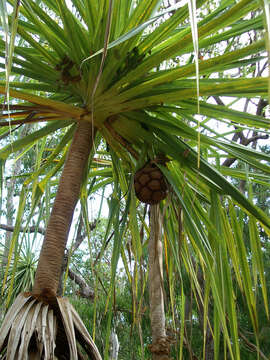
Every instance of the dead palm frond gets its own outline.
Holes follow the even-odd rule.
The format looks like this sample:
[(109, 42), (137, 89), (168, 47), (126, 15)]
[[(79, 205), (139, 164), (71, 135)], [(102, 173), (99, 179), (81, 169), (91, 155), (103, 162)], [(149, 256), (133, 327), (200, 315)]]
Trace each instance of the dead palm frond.
[(65, 358), (77, 360), (82, 358), (79, 351), (83, 350), (92, 360), (102, 360), (99, 352), (87, 330), (76, 311), (66, 298), (57, 297), (55, 303), (46, 304), (41, 302), (36, 298), (27, 293), (23, 293), (18, 296), (13, 304), (9, 309), (1, 328), (0, 341), (0, 350), (3, 355), (0, 359), (13, 360), (26, 360), (41, 359), (48, 360)]

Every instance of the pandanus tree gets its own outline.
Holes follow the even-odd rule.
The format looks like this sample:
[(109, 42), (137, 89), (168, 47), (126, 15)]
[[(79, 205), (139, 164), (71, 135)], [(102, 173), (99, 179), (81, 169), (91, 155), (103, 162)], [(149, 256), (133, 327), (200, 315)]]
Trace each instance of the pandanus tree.
[[(247, 197), (233, 186), (224, 176), (241, 177), (250, 181), (263, 181), (270, 170), (265, 163), (269, 156), (229, 140), (225, 130), (217, 131), (214, 120), (228, 126), (231, 133), (245, 129), (266, 134), (270, 124), (263, 116), (232, 109), (221, 101), (222, 96), (236, 100), (242, 98), (267, 99), (269, 80), (262, 71), (256, 79), (246, 75), (251, 68), (265, 61), (268, 31), (268, 4), (254, 0), (228, 0), (215, 3), (205, 0), (184, 4), (177, 2), (169, 8), (159, 0), (90, 1), (86, 0), (3, 1), (1, 5), (1, 49), (3, 76), (0, 89), (2, 95), (1, 136), (16, 134), (18, 125), (36, 124), (31, 133), (21, 138), (10, 136), (10, 143), (0, 150), (2, 164), (16, 151), (23, 149), (25, 154), (34, 145), (41, 144), (38, 165), (24, 181), (11, 248), (19, 249), (15, 245), (26, 199), (31, 191), (31, 209), (27, 224), (41, 202), (50, 180), (54, 179), (58, 187), (40, 254), (34, 285), (32, 291), (18, 297), (5, 318), (0, 335), (0, 348), (5, 359), (53, 358), (53, 353), (59, 358), (82, 359), (79, 349), (81, 345), (92, 359), (99, 359), (100, 355), (77, 314), (67, 301), (57, 296), (63, 258), (75, 207), (80, 198), (87, 224), (87, 198), (95, 190), (109, 183), (113, 185), (108, 229), (114, 227), (112, 267), (108, 304), (112, 306), (112, 294), (118, 259), (124, 254), (126, 227), (130, 228), (136, 262), (143, 255), (139, 237), (137, 204), (133, 183), (136, 171), (152, 164), (161, 171), (162, 177), (150, 184), (147, 177), (135, 186), (139, 199), (151, 204), (150, 235), (149, 246), (160, 249), (151, 253), (149, 260), (156, 270), (150, 270), (152, 280), (157, 286), (160, 296), (150, 297), (152, 309), (160, 312), (159, 323), (153, 325), (153, 343), (150, 348), (156, 360), (169, 355), (154, 346), (166, 339), (163, 298), (162, 273), (161, 250), (164, 239), (166, 264), (181, 276), (182, 263), (191, 281), (198, 304), (202, 305), (205, 331), (210, 328), (214, 339), (214, 353), (217, 360), (222, 335), (224, 347), (232, 359), (240, 359), (236, 306), (232, 278), (236, 279), (237, 285), (246, 300), (258, 345), (258, 319), (256, 309), (256, 291), (262, 291), (267, 315), (268, 308), (258, 226), (269, 234), (270, 220), (252, 202), (252, 193)], [(220, 165), (220, 156), (237, 159), (247, 165), (246, 171), (241, 172)], [(242, 211), (249, 217), (250, 252), (245, 248), (241, 220)], [(60, 139), (52, 150), (45, 139), (53, 135)], [(203, 287), (195, 275), (199, 267), (204, 281)], [(99, 150), (106, 141), (105, 163)], [(257, 31), (253, 43), (246, 40), (252, 31)], [(233, 79), (229, 74), (232, 69), (241, 69)], [(168, 192), (167, 198), (160, 197), (154, 191)], [(210, 298), (214, 322), (208, 316)], [(160, 188), (160, 181), (166, 183), (166, 190)], [(181, 298), (184, 305), (185, 292), (183, 287)], [(184, 332), (180, 329), (182, 346)], [(243, 40), (234, 46), (235, 39)], [(51, 149), (44, 156), (46, 146)], [(57, 180), (62, 167), (61, 179)], [(119, 206), (124, 201), (124, 210)]]

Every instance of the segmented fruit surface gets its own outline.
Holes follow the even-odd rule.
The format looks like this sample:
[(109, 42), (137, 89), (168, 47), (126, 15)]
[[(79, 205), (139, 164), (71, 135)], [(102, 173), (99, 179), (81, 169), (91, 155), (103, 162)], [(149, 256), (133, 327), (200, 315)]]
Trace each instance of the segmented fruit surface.
[(141, 202), (149, 204), (157, 204), (162, 200), (166, 198), (168, 190), (166, 182), (163, 175), (161, 171), (156, 164), (152, 161), (150, 161), (142, 168), (137, 171), (134, 177), (134, 182), (135, 192), (137, 197)]

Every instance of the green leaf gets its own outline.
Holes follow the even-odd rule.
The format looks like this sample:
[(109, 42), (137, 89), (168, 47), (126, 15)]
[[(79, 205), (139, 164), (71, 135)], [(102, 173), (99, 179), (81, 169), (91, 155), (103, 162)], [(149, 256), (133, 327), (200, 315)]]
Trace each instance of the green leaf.
[(30, 134), (23, 138), (13, 142), (0, 150), (0, 158), (5, 160), (10, 154), (22, 149), (26, 146), (30, 144), (33, 144), (41, 138), (55, 131), (56, 130), (67, 126), (70, 125), (70, 122), (59, 121), (55, 121), (42, 128), (31, 134)]

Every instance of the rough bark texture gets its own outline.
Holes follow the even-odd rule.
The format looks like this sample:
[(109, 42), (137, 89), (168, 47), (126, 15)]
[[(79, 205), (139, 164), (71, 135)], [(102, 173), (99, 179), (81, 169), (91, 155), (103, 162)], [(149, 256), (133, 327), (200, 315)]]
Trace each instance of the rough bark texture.
[(93, 143), (94, 134), (92, 132), (92, 127), (91, 123), (85, 122), (78, 123), (78, 124), (64, 167), (59, 183), (58, 190), (46, 231), (43, 244), (41, 251), (33, 289), (33, 294), (39, 296), (52, 297), (56, 295), (60, 277), (63, 258), (74, 210), (79, 196), (84, 171)]
[(150, 311), (150, 315), (152, 334), (152, 343), (150, 346), (150, 350), (152, 353), (152, 360), (168, 360), (169, 350), (170, 346), (166, 335), (165, 322), (164, 297), (162, 283), (163, 285), (163, 272), (162, 249), (162, 243), (161, 238), (162, 234), (161, 221), (161, 217), (159, 205), (152, 205), (150, 211), (150, 227), (149, 250), (149, 291)]

